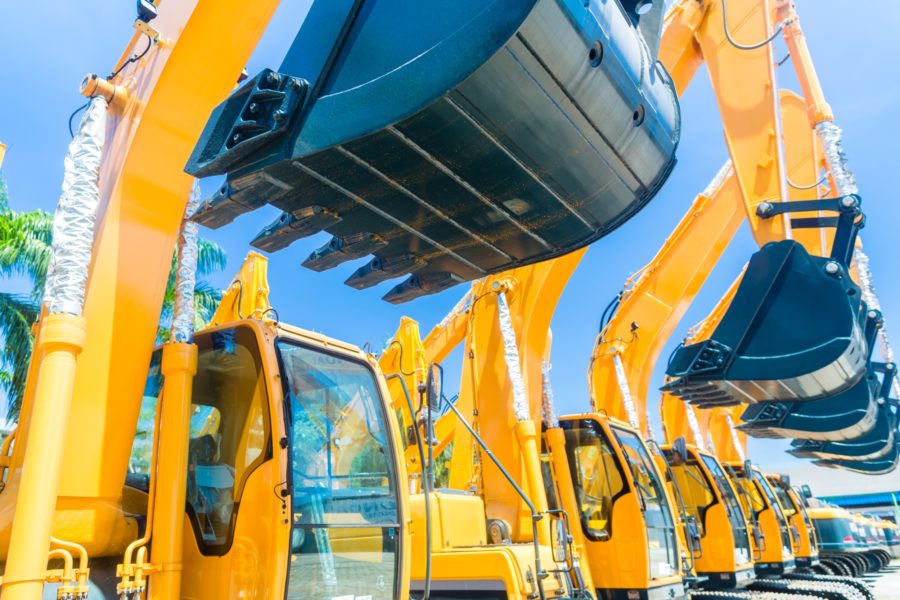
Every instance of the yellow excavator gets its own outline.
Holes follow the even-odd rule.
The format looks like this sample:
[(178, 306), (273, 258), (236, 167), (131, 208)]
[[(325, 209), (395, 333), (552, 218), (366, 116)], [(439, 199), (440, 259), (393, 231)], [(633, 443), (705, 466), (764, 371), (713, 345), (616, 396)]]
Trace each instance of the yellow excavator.
[[(683, 567), (671, 500), (640, 426), (591, 413), (546, 431), (553, 464), (564, 465), (570, 439), (587, 470), (556, 468), (557, 501), (545, 489), (537, 403), (522, 403), (511, 356), (502, 373), (471, 369), (468, 423), (479, 410), (479, 428), (455, 427), (451, 478), (483, 487), (455, 501), (432, 492), (426, 470), (406, 472), (409, 459), (432, 448), (430, 417), (440, 396), (435, 360), (425, 360), (425, 378), (399, 396), (400, 379), (385, 377), (374, 357), (347, 343), (282, 324), (268, 302), (264, 260), (251, 254), (208, 329), (192, 332), (192, 294), (198, 223), (218, 227), (268, 202), (283, 213), (251, 242), (269, 252), (323, 229), (334, 237), (303, 263), (316, 271), (373, 254), (347, 281), (358, 289), (407, 275), (385, 298), (398, 303), (469, 280), (497, 282), (470, 301), (494, 315), (470, 342), (477, 358), (492, 361), (513, 339), (498, 333), (500, 314), (518, 304), (519, 369), (530, 390), (541, 389), (551, 308), (542, 295), (555, 297), (584, 247), (617, 228), (655, 195), (672, 169), (680, 125), (677, 96), (705, 60), (719, 101), (740, 195), (759, 242), (785, 237), (790, 220), (754, 212), (764, 202), (785, 201), (788, 172), (781, 149), (771, 45), (754, 43), (784, 32), (804, 88), (804, 104), (814, 125), (835, 134), (790, 3), (776, 0), (680, 1), (664, 19), (662, 3), (555, 0), (456, 1), (416, 6), (389, 0), (315, 1), (282, 66), (245, 79), (240, 73), (279, 2), (196, 1), (172, 4), (139, 3), (134, 36), (107, 78), (88, 74), (81, 86), (90, 103), (70, 147), (49, 276), (18, 429), (4, 449), (6, 486), (0, 494), (0, 556), (4, 599), (35, 600), (46, 593), (62, 598), (402, 598), (408, 596), (549, 598), (607, 589), (612, 596), (683, 595)], [(595, 538), (579, 537), (565, 473), (597, 478), (597, 456), (620, 467), (615, 511), (599, 497), (585, 517)], [(156, 325), (175, 246), (177, 250), (176, 306), (171, 341), (154, 350)], [(410, 438), (394, 418), (398, 396), (409, 413), (426, 416)], [(213, 197), (201, 199), (184, 167), (194, 177), (227, 176)], [(563, 269), (524, 284), (498, 275), (511, 269)], [(611, 551), (609, 526), (642, 532)], [(485, 390), (508, 387), (515, 402), (493, 404)], [(431, 569), (451, 574), (449, 588), (431, 590)], [(517, 443), (500, 451), (485, 441), (512, 432)], [(134, 440), (142, 408), (153, 417)]]
[[(403, 597), (408, 594), (412, 531), (424, 532), (411, 513), (399, 431), (386, 409), (386, 383), (370, 358), (355, 347), (283, 325), (266, 301), (260, 260), (252, 256), (211, 328), (193, 336), (190, 315), (196, 224), (219, 225), (252, 206), (260, 191), (286, 211), (254, 244), (268, 250), (325, 228), (336, 237), (306, 262), (316, 270), (369, 253), (377, 257), (350, 281), (359, 288), (408, 273), (411, 277), (387, 297), (395, 301), (581, 248), (619, 226), (655, 194), (672, 168), (680, 118), (673, 85), (658, 62), (642, 60), (657, 48), (663, 7), (544, 0), (453, 3), (417, 8), (392, 2), (315, 2), (280, 71), (267, 70), (241, 84), (202, 130), (210, 111), (232, 88), (278, 2), (198, 2), (170, 6), (140, 2), (133, 39), (107, 79), (89, 74), (81, 89), (91, 100), (70, 149), (52, 268), (19, 426), (9, 457), (0, 510), (4, 598), (37, 599), (48, 581), (60, 597), (348, 597)], [(526, 516), (533, 549), (503, 549), (459, 558), (494, 573), (488, 593), (521, 598), (565, 595), (563, 580)], [(153, 338), (173, 248), (179, 237), (176, 318), (171, 342), (154, 351)], [(213, 201), (201, 201), (183, 167), (199, 177), (227, 170), (229, 180)], [(142, 404), (154, 417), (133, 453), (132, 439)], [(456, 531), (469, 541), (484, 537), (482, 526)]]

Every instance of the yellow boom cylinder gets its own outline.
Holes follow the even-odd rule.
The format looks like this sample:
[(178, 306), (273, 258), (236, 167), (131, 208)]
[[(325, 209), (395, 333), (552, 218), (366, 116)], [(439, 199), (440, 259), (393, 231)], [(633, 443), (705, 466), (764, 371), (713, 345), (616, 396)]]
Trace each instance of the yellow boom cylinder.
[[(585, 552), (585, 541), (580, 521), (580, 513), (574, 487), (565, 446), (565, 431), (557, 426), (546, 430), (546, 440), (549, 447), (557, 484), (557, 492), (560, 505), (568, 516), (569, 532), (573, 539), (574, 551), (578, 556), (580, 564), (587, 564)], [(590, 569), (585, 567), (582, 572), (585, 588), (589, 590), (595, 590)]]
[(197, 370), (197, 348), (195, 344), (174, 342), (164, 345), (162, 353), (162, 372), (164, 379), (162, 398), (159, 460), (156, 473), (157, 483), (154, 505), (154, 523), (151, 535), (152, 545), (151, 560), (159, 570), (150, 578), (149, 600), (164, 600), (180, 597), (182, 560), (184, 511), (186, 495), (187, 465), (191, 412), (192, 382)]
[[(529, 419), (521, 421), (516, 424), (516, 434), (522, 451), (527, 485), (527, 493), (532, 502), (537, 513), (542, 514), (546, 512), (548, 508), (543, 483), (543, 478), (540, 465), (540, 456), (537, 443), (537, 431), (535, 422)], [(543, 519), (537, 522), (538, 541), (543, 545), (551, 544), (548, 520)]]
[(85, 320), (79, 316), (59, 313), (49, 315), (44, 319), (36, 350), (42, 356), (38, 377), (28, 445), (26, 449), (18, 497), (16, 517), (12, 529), (2, 591), (3, 600), (41, 600), (45, 578), (62, 462), (66, 431), (68, 426), (76, 368), (76, 358), (83, 348), (86, 334)]

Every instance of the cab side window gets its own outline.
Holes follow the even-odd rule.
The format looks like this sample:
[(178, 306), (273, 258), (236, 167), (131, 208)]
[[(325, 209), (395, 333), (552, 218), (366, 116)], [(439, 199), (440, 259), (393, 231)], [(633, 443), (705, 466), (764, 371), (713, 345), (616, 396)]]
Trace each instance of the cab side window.
[(266, 387), (256, 337), (249, 327), (238, 327), (198, 336), (198, 368), (193, 385), (191, 429), (188, 456), (187, 503), (193, 529), (202, 553), (209, 555), (223, 554), (230, 546), (236, 517), (244, 484), (251, 472), (266, 459), (269, 446)]
[(614, 500), (625, 491), (624, 476), (619, 467), (613, 447), (602, 432), (588, 425), (566, 426), (566, 444), (583, 530), (589, 538), (596, 541), (608, 539), (611, 534), (611, 516)]

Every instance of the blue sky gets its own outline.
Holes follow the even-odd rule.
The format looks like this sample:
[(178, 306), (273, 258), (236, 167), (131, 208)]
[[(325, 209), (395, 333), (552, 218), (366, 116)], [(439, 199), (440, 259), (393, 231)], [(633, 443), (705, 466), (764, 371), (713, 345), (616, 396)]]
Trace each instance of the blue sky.
[[(83, 0), (76, 2), (20, 2), (6, 2), (0, 8), (0, 81), (6, 82), (0, 98), (0, 140), (9, 145), (3, 169), (14, 210), (54, 209), (62, 176), (62, 161), (69, 138), (66, 123), (70, 112), (83, 102), (76, 89), (87, 71), (108, 72), (132, 34), (134, 3), (130, 0)], [(795, 0), (823, 86), (845, 136), (845, 144), (865, 202), (868, 224), (863, 234), (889, 326), (900, 336), (900, 282), (895, 261), (899, 258), (897, 239), (900, 204), (895, 199), (900, 143), (900, 78), (898, 74), (900, 2), (860, 3), (853, 0)], [(591, 248), (567, 287), (554, 319), (553, 381), (560, 413), (587, 409), (586, 369), (600, 314), (628, 277), (650, 259), (696, 195), (710, 180), (727, 157), (718, 114), (705, 72), (700, 72), (682, 99), (683, 131), (676, 170), (662, 192), (635, 218)], [(405, 313), (421, 322), (425, 331), (446, 314), (464, 291), (463, 286), (398, 307), (380, 301), (385, 286), (359, 293), (342, 283), (356, 265), (346, 265), (322, 274), (301, 269), (300, 262), (327, 237), (323, 235), (301, 241), (269, 259), (273, 303), (283, 320), (345, 340), (380, 348)], [(662, 355), (666, 357), (687, 328), (707, 313), (755, 248), (745, 228), (730, 247)], [(249, 73), (278, 66), (308, 7), (309, 0), (284, 1), (249, 64)], [(229, 267), (212, 281), (223, 288), (240, 265), (254, 234), (275, 215), (266, 208), (217, 231), (202, 231), (228, 251)], [(789, 470), (825, 492), (834, 487), (835, 472), (808, 468), (783, 453), (785, 442), (752, 442), (751, 455), (766, 467)], [(842, 479), (843, 484), (900, 488), (900, 474), (879, 481)], [(796, 88), (788, 66), (779, 71), (781, 87)], [(0, 286), (21, 291), (21, 282), (6, 280)], [(658, 386), (663, 369), (657, 368), (653, 383)], [(459, 372), (451, 359), (447, 373)], [(651, 419), (658, 424), (657, 412), (651, 408)], [(786, 54), (779, 39), (779, 56)]]

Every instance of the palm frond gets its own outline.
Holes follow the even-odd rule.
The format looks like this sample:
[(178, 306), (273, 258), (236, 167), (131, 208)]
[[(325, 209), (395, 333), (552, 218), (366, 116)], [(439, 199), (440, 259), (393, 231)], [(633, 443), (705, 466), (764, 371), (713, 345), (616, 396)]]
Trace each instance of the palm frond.
[(8, 190), (5, 178), (0, 171), (0, 212), (9, 210), (8, 201)]
[(51, 247), (53, 216), (44, 211), (17, 212), (6, 210), (0, 212), (0, 274), (7, 277), (22, 276), (32, 279), (37, 297), (42, 293), (51, 256)]
[(3, 339), (3, 346), (0, 350), (0, 365), (9, 376), (0, 379), (0, 389), (5, 391), (8, 401), (8, 411), (7, 418), (12, 419), (17, 417), (24, 391), (28, 368), (33, 346), (31, 327), (37, 317), (38, 307), (30, 298), (14, 294), (0, 293), (0, 333)]
[(223, 270), (227, 265), (227, 257), (225, 251), (216, 243), (200, 237), (198, 245), (198, 262), (197, 269), (198, 275), (205, 276)]

